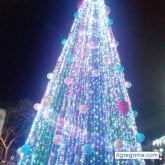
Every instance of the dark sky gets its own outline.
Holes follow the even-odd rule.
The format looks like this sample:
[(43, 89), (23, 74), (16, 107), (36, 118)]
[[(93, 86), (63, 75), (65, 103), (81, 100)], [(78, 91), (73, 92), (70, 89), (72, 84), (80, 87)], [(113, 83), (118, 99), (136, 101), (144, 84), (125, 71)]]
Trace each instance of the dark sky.
[[(23, 98), (28, 98), (35, 102), (39, 102), (45, 90), (48, 81), (46, 77), (47, 73), (53, 70), (57, 59), (62, 49), (60, 41), (68, 36), (73, 20), (73, 14), (76, 10), (77, 0), (0, 0), (0, 100), (11, 102), (15, 102)], [(114, 35), (120, 44), (119, 51), (122, 63), (125, 68), (126, 79), (132, 82), (133, 86), (129, 91), (133, 107), (139, 112), (139, 116), (137, 119), (137, 123), (139, 130), (145, 133), (148, 139), (158, 137), (164, 133), (163, 122), (158, 120), (165, 109), (165, 0), (107, 0), (106, 3), (110, 5), (112, 10), (111, 17), (114, 21), (113, 28)], [(160, 127), (151, 125), (152, 121), (160, 123)]]

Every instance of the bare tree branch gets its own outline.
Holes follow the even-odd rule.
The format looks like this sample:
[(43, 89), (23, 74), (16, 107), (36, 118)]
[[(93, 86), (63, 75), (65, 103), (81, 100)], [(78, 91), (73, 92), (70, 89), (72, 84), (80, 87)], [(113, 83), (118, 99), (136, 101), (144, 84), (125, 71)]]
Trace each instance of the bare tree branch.
[(4, 148), (7, 149), (7, 147), (3, 139), (1, 137), (0, 140)]

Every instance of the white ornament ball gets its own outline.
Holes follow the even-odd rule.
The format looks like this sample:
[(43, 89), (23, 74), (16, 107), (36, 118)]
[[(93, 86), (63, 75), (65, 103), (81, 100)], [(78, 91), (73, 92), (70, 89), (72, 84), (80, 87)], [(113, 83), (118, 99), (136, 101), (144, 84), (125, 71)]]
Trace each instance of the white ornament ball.
[(100, 76), (100, 71), (98, 69), (94, 69), (94, 71), (93, 69), (91, 73), (93, 77), (97, 77)]
[(21, 156), (21, 147), (17, 149), (16, 153), (20, 156)]
[(39, 111), (41, 108), (41, 104), (37, 103), (36, 102), (33, 106), (33, 108), (34, 110)]
[(98, 49), (100, 46), (100, 42), (98, 38), (96, 37), (92, 37), (88, 40), (88, 44), (87, 44), (90, 49)]
[(71, 85), (73, 83), (73, 79), (69, 77), (67, 77), (64, 79), (64, 83), (67, 85)]
[(83, 114), (87, 113), (88, 109), (88, 106), (86, 105), (80, 105), (79, 108), (79, 112)]
[(54, 144), (59, 145), (61, 145), (63, 141), (63, 139), (61, 135), (55, 135), (53, 139)]
[(132, 83), (128, 81), (125, 82), (125, 87), (127, 88), (131, 88), (132, 87)]
[(53, 73), (48, 73), (47, 76), (47, 77), (50, 81), (53, 77)]

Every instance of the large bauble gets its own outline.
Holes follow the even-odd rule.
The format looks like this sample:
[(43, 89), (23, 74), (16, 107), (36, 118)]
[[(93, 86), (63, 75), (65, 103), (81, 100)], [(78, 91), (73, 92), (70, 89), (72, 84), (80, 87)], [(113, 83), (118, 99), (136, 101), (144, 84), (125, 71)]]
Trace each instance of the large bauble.
[(91, 73), (93, 77), (97, 77), (100, 76), (100, 71), (97, 69), (95, 69), (91, 71)]
[(67, 85), (71, 85), (73, 83), (73, 79), (69, 77), (67, 77), (64, 79), (64, 83)]
[(21, 147), (20, 151), (24, 154), (29, 154), (30, 150), (31, 150), (31, 146), (27, 144), (25, 144)]
[(100, 42), (98, 38), (93, 36), (94, 37), (92, 37), (88, 40), (88, 44), (87, 44), (90, 49), (98, 49), (100, 46)]
[(48, 73), (47, 76), (47, 77), (50, 81), (53, 77), (53, 73)]
[(113, 21), (110, 17), (107, 21), (107, 25), (110, 26), (113, 24)]
[(133, 116), (136, 117), (138, 116), (138, 112), (135, 110), (133, 110)]
[(36, 102), (33, 106), (33, 109), (37, 111), (41, 110), (41, 104), (37, 103)]
[(141, 133), (137, 133), (136, 136), (136, 140), (140, 143), (144, 141), (145, 139), (145, 135)]
[(129, 109), (129, 105), (127, 101), (123, 100), (119, 100), (117, 103), (117, 108), (119, 111), (119, 113), (124, 115), (128, 113)]
[(87, 113), (88, 109), (88, 106), (86, 105), (80, 105), (79, 107), (79, 111), (82, 115), (83, 114)]
[(116, 71), (120, 73), (124, 71), (124, 67), (120, 64), (116, 66)]
[(118, 139), (114, 141), (114, 145), (115, 149), (120, 150), (121, 149), (123, 145), (121, 140)]
[(131, 88), (132, 87), (132, 83), (128, 81), (126, 81), (125, 84), (124, 84), (126, 88)]
[(62, 45), (66, 45), (67, 41), (67, 39), (62, 39), (61, 43)]
[(93, 150), (91, 145), (87, 144), (86, 144), (82, 146), (82, 150), (83, 154), (87, 156), (92, 154)]
[(62, 135), (55, 135), (53, 139), (53, 143), (57, 145), (61, 145), (63, 141)]

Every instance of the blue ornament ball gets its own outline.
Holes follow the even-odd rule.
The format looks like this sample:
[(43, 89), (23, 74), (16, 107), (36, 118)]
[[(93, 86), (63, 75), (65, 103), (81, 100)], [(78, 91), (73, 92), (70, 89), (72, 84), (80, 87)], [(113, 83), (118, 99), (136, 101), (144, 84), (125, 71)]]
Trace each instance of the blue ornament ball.
[(62, 39), (61, 44), (64, 45), (67, 43), (67, 39)]
[(24, 144), (21, 148), (21, 152), (24, 154), (28, 154), (30, 152), (31, 148), (31, 146), (27, 144)]
[(135, 110), (133, 110), (133, 114), (135, 118), (136, 117), (138, 116), (138, 112)]
[(110, 26), (113, 24), (113, 21), (110, 17), (107, 21), (107, 25)]
[(121, 65), (117, 65), (116, 69), (118, 73), (119, 72), (123, 72), (124, 71), (124, 67)]
[(141, 143), (142, 142), (145, 140), (145, 135), (141, 133), (137, 133), (136, 136), (136, 140)]
[(82, 146), (82, 151), (84, 155), (91, 155), (93, 150), (91, 146), (92, 145), (86, 144)]

